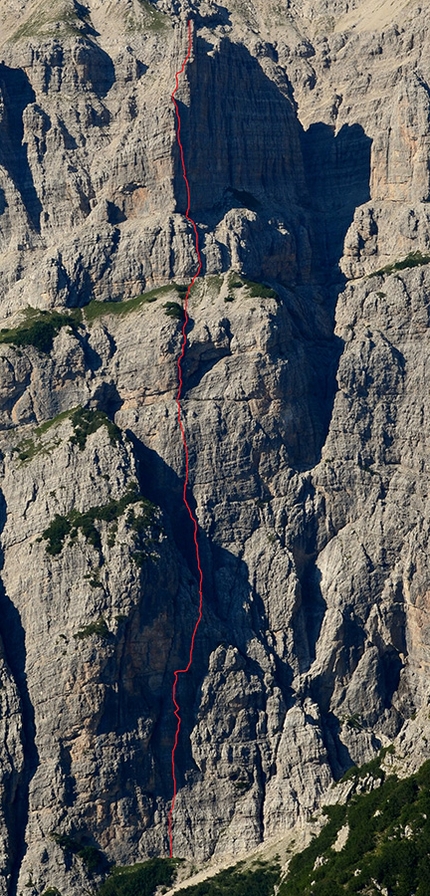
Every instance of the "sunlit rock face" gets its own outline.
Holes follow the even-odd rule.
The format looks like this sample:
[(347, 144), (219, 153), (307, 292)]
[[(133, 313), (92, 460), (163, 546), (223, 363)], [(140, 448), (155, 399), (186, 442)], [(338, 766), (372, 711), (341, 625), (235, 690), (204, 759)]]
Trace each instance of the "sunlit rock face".
[[(0, 635), (1, 726), (0, 895), (41, 894), (49, 887), (77, 896), (99, 879), (104, 860), (127, 864), (168, 852), (167, 814), (172, 796), (171, 753), (175, 729), (172, 700), (173, 671), (186, 666), (199, 603), (191, 526), (182, 502), (184, 459), (175, 401), (181, 334), (181, 289), (197, 269), (170, 95), (187, 49), (186, 16), (193, 18), (191, 59), (180, 79), (178, 95), (184, 152), (203, 261), (202, 275), (191, 291), (182, 406), (204, 578), (204, 610), (191, 670), (179, 683), (182, 723), (176, 759), (178, 790), (173, 829), (175, 854), (197, 860), (236, 856), (312, 817), (334, 780), (393, 740), (412, 769), (427, 756), (430, 641), (428, 626), (428, 369), (429, 221), (428, 32), (424, 8), (367, 9), (368, 4), (293, 4), (277, 9), (262, 0), (254, 6), (199, 4), (191, 9), (167, 3), (16, 3), (2, 5), (0, 73), (0, 314), (0, 420), (2, 457)], [(86, 846), (99, 850), (99, 870), (90, 871), (79, 852)]]

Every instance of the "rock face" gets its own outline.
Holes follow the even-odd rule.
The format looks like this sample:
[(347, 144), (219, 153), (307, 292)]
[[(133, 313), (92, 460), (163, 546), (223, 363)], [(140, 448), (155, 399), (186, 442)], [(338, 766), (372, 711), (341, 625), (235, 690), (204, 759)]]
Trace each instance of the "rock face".
[[(429, 574), (428, 438), (429, 226), (429, 36), (423, 7), (331, 3), (249, 4), (152, 4), (136, 0), (45, 3), (10, 1), (2, 5), (0, 84), (0, 250), (1, 266), (0, 401), (1, 479), (0, 700), (0, 894), (41, 896), (48, 887), (76, 896), (98, 880), (105, 860), (126, 864), (168, 852), (167, 814), (172, 796), (171, 753), (175, 729), (172, 701), (173, 670), (186, 666), (199, 601), (192, 534), (182, 499), (184, 460), (175, 401), (181, 334), (178, 283), (186, 283), (197, 267), (170, 97), (186, 51), (186, 18), (193, 18), (193, 48), (178, 91), (184, 150), (204, 264), (202, 276), (192, 290), (182, 403), (204, 576), (204, 612), (190, 672), (179, 681), (182, 725), (175, 763), (179, 790), (174, 816), (174, 853), (198, 860), (239, 854), (311, 817), (334, 780), (393, 740), (401, 760), (416, 767), (428, 754)], [(38, 326), (55, 328), (42, 338)]]

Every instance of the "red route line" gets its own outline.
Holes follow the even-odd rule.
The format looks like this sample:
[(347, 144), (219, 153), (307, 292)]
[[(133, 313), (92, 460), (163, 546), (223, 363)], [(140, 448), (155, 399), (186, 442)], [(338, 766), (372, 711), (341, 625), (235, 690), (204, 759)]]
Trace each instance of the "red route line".
[(187, 344), (187, 327), (189, 319), (188, 310), (189, 298), (191, 290), (202, 269), (202, 262), (199, 246), (198, 232), (195, 221), (190, 215), (191, 197), (181, 138), (181, 119), (176, 96), (179, 86), (179, 78), (184, 72), (191, 55), (192, 47), (192, 23), (190, 18), (187, 23), (188, 41), (187, 52), (180, 70), (175, 73), (175, 87), (171, 95), (175, 107), (176, 121), (176, 135), (179, 148), (183, 179), (185, 183), (187, 199), (186, 218), (193, 228), (196, 254), (198, 259), (198, 267), (188, 286), (184, 302), (184, 319), (182, 327), (182, 339), (181, 350), (177, 361), (178, 387), (176, 398), (178, 422), (182, 440), (185, 462), (185, 476), (183, 486), (183, 501), (193, 526), (193, 535), (199, 578), (199, 606), (198, 615), (191, 638), (188, 663), (184, 668), (175, 670), (173, 674), (172, 699), (174, 707), (174, 712), (177, 722), (171, 758), (173, 793), (170, 809), (168, 815), (168, 830), (170, 857), (173, 857), (173, 816), (177, 795), (177, 785), (175, 759), (181, 726), (180, 705), (177, 698), (177, 691), (179, 675), (187, 673), (192, 666), (195, 638), (202, 618), (203, 606), (203, 578), (198, 541), (198, 526), (196, 517), (191, 508), (187, 498), (187, 489), (189, 482), (189, 453), (184, 425), (182, 417), (181, 402), (183, 387), (183, 377), (182, 366)]

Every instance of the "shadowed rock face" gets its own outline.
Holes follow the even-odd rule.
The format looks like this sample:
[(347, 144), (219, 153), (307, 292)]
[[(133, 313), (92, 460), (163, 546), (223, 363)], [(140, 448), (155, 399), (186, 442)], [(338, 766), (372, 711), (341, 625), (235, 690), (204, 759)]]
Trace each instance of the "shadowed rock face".
[[(421, 16), (410, 9), (401, 29), (375, 20), (367, 32), (358, 9), (291, 6), (286, 14), (261, 1), (250, 9), (202, 4), (194, 14), (193, 52), (178, 94), (192, 205), (203, 249), (204, 274), (192, 292), (183, 403), (204, 576), (204, 611), (191, 671), (180, 683), (182, 725), (177, 757), (178, 797), (174, 820), (174, 853), (201, 859), (236, 855), (310, 817), (347, 766), (367, 759), (396, 737), (397, 755), (416, 766), (427, 754), (429, 637), (426, 621), (428, 600), (427, 361), (429, 265), (370, 275), (414, 251), (428, 251), (428, 35)], [(174, 286), (143, 301), (59, 328), (50, 351), (0, 341), (0, 418), (2, 457), (1, 720), (0, 895), (15, 896), (28, 884), (36, 896), (55, 885), (64, 896), (77, 896), (92, 883), (78, 848), (94, 846), (120, 865), (167, 852), (167, 812), (172, 793), (171, 751), (175, 727), (171, 697), (173, 669), (186, 665), (198, 601), (192, 534), (182, 501), (184, 462), (174, 399), (181, 324), (163, 306), (180, 298)], [(91, 299), (131, 299), (147, 288), (189, 279), (196, 262), (177, 150), (170, 95), (186, 49), (185, 17), (169, 7), (129, 1), (108, 11), (104, 2), (16, 10), (13, 1), (2, 12), (0, 192), (1, 326), (17, 326), (27, 305), (44, 310), (85, 305)], [(73, 838), (74, 851), (64, 847), (63, 833)], [(87, 407), (87, 417), (72, 416), (76, 407)]]

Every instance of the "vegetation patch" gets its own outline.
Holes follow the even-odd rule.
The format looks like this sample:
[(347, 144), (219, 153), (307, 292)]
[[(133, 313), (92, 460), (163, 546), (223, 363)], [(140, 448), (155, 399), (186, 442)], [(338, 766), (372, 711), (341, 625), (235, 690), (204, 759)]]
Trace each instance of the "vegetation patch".
[(60, 554), (62, 550), (66, 536), (70, 533), (72, 526), (70, 521), (67, 517), (57, 514), (47, 528), (43, 532), (42, 537), (48, 541), (46, 548), (46, 551), (53, 556)]
[(26, 320), (15, 328), (0, 330), (0, 344), (11, 344), (17, 347), (33, 346), (39, 351), (47, 354), (52, 350), (54, 338), (62, 328), (66, 326), (71, 327), (74, 332), (81, 320), (81, 313), (79, 308), (69, 312), (46, 311), (33, 309), (27, 309)]
[(356, 712), (349, 716), (345, 719), (345, 723), (349, 728), (357, 730), (362, 730), (363, 725), (360, 719), (359, 713)]
[[(270, 287), (261, 283), (259, 283), (233, 273), (229, 278), (228, 285), (230, 290), (233, 290), (245, 287), (247, 291), (246, 295), (250, 298), (267, 298), (278, 299), (278, 295), (276, 291)], [(232, 297), (228, 300), (233, 301)]]
[(40, 452), (44, 452), (48, 453), (59, 443), (55, 442), (47, 445), (40, 439), (50, 428), (68, 418), (76, 410), (73, 409), (62, 412), (50, 420), (46, 421), (35, 429), (33, 437), (24, 439), (13, 449), (21, 462), (29, 461)]
[(207, 879), (196, 885), (181, 889), (181, 896), (272, 896), (275, 885), (279, 882), (280, 872), (279, 864), (260, 861), (251, 867), (245, 868), (242, 862), (231, 868), (226, 869), (213, 877)]
[[(341, 779), (341, 781), (364, 779), (370, 775), (374, 778), (379, 779), (382, 781), (385, 780), (385, 773), (381, 766), (381, 762), (387, 754), (393, 755), (394, 751), (394, 745), (391, 745), (382, 749), (376, 757), (361, 766), (353, 765), (345, 772)], [(351, 717), (345, 720), (347, 725)]]
[(388, 265), (368, 275), (372, 277), (391, 274), (398, 271), (419, 266), (430, 264), (430, 255), (424, 255), (419, 251), (409, 253), (404, 259)]
[(111, 638), (111, 633), (104, 618), (100, 616), (98, 619), (92, 622), (76, 633), (72, 636), (77, 640), (84, 640), (94, 635), (106, 640)]
[(275, 290), (263, 284), (251, 281), (244, 278), (244, 284), (247, 288), (248, 292), (248, 296), (251, 298), (265, 298), (278, 299), (278, 295)]
[[(430, 760), (414, 775), (401, 781), (394, 775), (387, 776), (380, 786), (368, 793), (354, 796), (347, 805), (326, 807), (324, 811), (328, 818), (328, 824), (304, 852), (292, 858), (286, 880), (281, 885), (278, 896), (338, 896), (384, 892), (392, 896), (427, 896), (430, 876)], [(333, 849), (339, 830), (348, 824), (348, 838), (340, 852)]]
[(167, 285), (152, 290), (125, 301), (110, 301), (102, 302), (93, 300), (83, 309), (86, 321), (90, 323), (102, 316), (109, 314), (119, 316), (123, 316), (129, 313), (137, 310), (144, 305), (153, 303), (160, 297), (167, 294), (176, 288), (174, 285)]
[(106, 426), (112, 445), (121, 440), (121, 431), (107, 416), (104, 412), (77, 407), (63, 412), (50, 420), (46, 421), (35, 429), (33, 437), (25, 438), (13, 449), (18, 455), (19, 460), (23, 462), (28, 461), (41, 452), (49, 453), (58, 443), (47, 444), (42, 441), (42, 436), (51, 428), (70, 417), (74, 431), (71, 437), (70, 442), (79, 446), (80, 450), (84, 449), (87, 438), (90, 434), (95, 432), (102, 426)]
[(146, 862), (127, 867), (114, 867), (106, 881), (97, 889), (97, 896), (153, 896), (158, 887), (170, 887), (173, 883), (176, 876), (177, 867), (181, 860), (175, 859), (152, 858)]
[(244, 280), (234, 273), (233, 273), (229, 276), (228, 285), (229, 289), (237, 289), (242, 288), (245, 284)]
[[(155, 288), (132, 299), (124, 301), (119, 301), (113, 300), (102, 302), (94, 300), (89, 303), (83, 310), (86, 322), (90, 324), (100, 317), (107, 315), (123, 316), (137, 310), (145, 305), (154, 303), (158, 299), (164, 296), (177, 294), (180, 300), (184, 300), (188, 289), (187, 285), (172, 283), (164, 286)], [(183, 315), (182, 305), (172, 300), (167, 302), (163, 306), (166, 314), (171, 317), (178, 319), (182, 319)], [(210, 281), (220, 280), (222, 284), (222, 278), (211, 277)]]
[(82, 408), (78, 408), (71, 413), (71, 420), (74, 431), (74, 435), (70, 439), (71, 443), (77, 445), (81, 451), (85, 448), (87, 437), (98, 430), (101, 426), (105, 426), (108, 432), (111, 444), (115, 444), (121, 440), (121, 431), (109, 418), (105, 413), (99, 410), (93, 410)]
[(76, 10), (73, 5), (64, 3), (63, 0), (56, 2), (51, 2), (44, 5), (39, 5), (38, 9), (13, 33), (12, 40), (16, 41), (37, 36), (57, 36), (80, 35), (83, 31), (83, 24), (76, 14)]
[(129, 15), (127, 19), (127, 27), (129, 31), (141, 30), (157, 32), (161, 32), (167, 27), (168, 21), (167, 17), (160, 11), (153, 7), (149, 0), (139, 0), (139, 4), (141, 9), (142, 14), (140, 20), (135, 16)]
[[(81, 838), (72, 836), (67, 834), (53, 833), (51, 837), (65, 852), (76, 856), (81, 859), (86, 868), (89, 873), (103, 872), (108, 869), (108, 863), (104, 854), (96, 847), (92, 845), (86, 845), (86, 837)], [(52, 892), (58, 893), (57, 889), (53, 888)]]
[(76, 538), (79, 529), (87, 542), (97, 549), (101, 551), (101, 535), (95, 524), (102, 521), (115, 525), (128, 506), (138, 504), (140, 512), (138, 516), (132, 508), (126, 521), (138, 537), (138, 543), (142, 550), (138, 552), (150, 556), (149, 549), (153, 542), (147, 537), (149, 527), (154, 525), (155, 519), (156, 506), (139, 493), (135, 484), (131, 484), (120, 499), (113, 499), (106, 504), (92, 507), (82, 513), (74, 509), (66, 515), (56, 514), (52, 521), (42, 534), (42, 538), (47, 541), (46, 552), (53, 556), (57, 556), (62, 552), (66, 537)]
[(171, 301), (167, 301), (163, 306), (165, 313), (167, 316), (176, 320), (182, 321), (184, 317), (184, 311), (182, 306), (177, 302)]
[(216, 295), (220, 293), (223, 283), (224, 278), (220, 275), (210, 275), (205, 278), (208, 290), (212, 293)]

